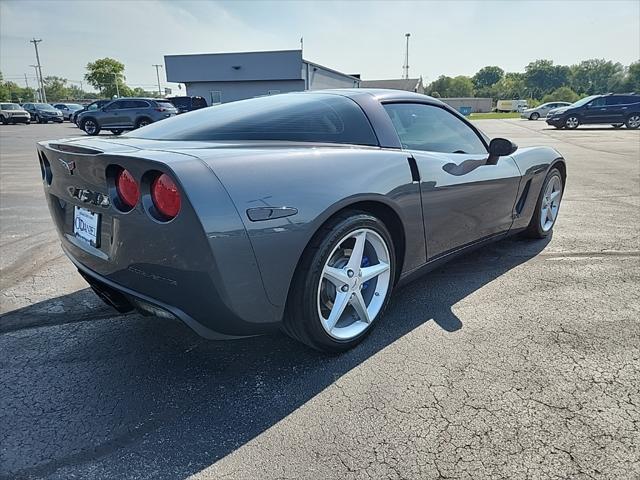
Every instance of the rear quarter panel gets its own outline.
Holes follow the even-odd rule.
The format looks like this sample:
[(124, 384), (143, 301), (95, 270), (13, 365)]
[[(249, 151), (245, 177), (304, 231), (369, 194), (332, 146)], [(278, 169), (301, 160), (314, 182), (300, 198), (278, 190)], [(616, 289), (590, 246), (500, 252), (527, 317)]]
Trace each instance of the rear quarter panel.
[[(385, 204), (395, 211), (404, 225), (406, 244), (406, 253), (402, 270), (408, 270), (425, 263), (425, 250), (419, 187), (412, 179), (406, 153), (392, 149), (331, 146), (273, 147), (206, 149), (189, 152), (198, 156), (210, 165), (229, 193), (248, 232), (260, 269), (267, 294), (273, 304), (281, 307), (285, 305), (290, 283), (305, 248), (319, 227), (335, 213), (360, 201), (374, 201)], [(295, 207), (299, 213), (290, 217), (254, 222), (247, 217), (247, 209), (264, 206), (273, 207)]]

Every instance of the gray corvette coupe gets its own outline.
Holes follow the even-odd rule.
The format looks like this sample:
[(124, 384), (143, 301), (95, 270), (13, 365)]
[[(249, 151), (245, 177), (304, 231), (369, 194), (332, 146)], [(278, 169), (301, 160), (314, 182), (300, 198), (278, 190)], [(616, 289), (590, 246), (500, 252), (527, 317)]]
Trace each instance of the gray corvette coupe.
[(317, 349), (340, 352), (357, 344), (381, 318), (393, 288), (470, 249), (521, 231), (535, 239), (549, 235), (556, 221), (566, 179), (566, 163), (558, 152), (547, 147), (519, 148), (507, 139), (490, 139), (455, 111), (433, 97), (399, 91), (354, 89), (282, 94), (205, 108), (147, 126), (118, 137), (81, 138), (39, 142), (38, 149), (45, 194), (65, 252), (98, 295), (121, 312), (132, 310), (163, 317), (180, 319), (201, 335), (212, 339), (253, 335), (280, 328), (293, 337)]

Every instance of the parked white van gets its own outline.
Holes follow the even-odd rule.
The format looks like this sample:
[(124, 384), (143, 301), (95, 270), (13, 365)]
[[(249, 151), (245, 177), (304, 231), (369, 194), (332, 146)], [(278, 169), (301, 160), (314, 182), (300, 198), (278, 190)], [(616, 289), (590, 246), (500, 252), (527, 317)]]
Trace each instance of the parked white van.
[(527, 100), (497, 100), (496, 110), (499, 112), (521, 112), (528, 108)]

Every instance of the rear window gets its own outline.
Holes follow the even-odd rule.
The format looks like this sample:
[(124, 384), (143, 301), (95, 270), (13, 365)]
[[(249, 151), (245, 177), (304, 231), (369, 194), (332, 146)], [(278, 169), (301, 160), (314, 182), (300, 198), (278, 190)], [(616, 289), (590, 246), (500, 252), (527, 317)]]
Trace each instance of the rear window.
[(176, 107), (171, 102), (167, 101), (156, 101), (158, 107), (168, 109), (173, 109)]
[(252, 99), (229, 103), (198, 110), (158, 122), (141, 129), (130, 132), (125, 136), (149, 139), (168, 140), (189, 140), (212, 141), (243, 140), (270, 140), (335, 143), (369, 145), (378, 145), (377, 140), (370, 124), (360, 107), (350, 99), (338, 95), (309, 93), (299, 94), (294, 93)]
[(193, 108), (203, 108), (207, 107), (207, 104), (204, 98), (202, 97), (194, 97), (193, 100)]
[(181, 97), (179, 98), (174, 98), (170, 99), (170, 101), (174, 106), (182, 108), (190, 108), (190, 98), (188, 97)]

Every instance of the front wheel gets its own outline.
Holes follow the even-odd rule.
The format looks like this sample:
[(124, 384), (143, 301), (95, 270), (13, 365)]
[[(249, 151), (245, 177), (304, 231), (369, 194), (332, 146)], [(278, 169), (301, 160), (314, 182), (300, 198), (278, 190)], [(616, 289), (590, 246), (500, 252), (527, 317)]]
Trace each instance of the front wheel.
[(351, 211), (336, 217), (318, 232), (305, 251), (294, 276), (285, 314), (284, 329), (290, 336), (316, 349), (331, 352), (344, 351), (355, 346), (371, 331), (386, 307), (393, 287), (396, 265), (395, 251), (391, 236), (386, 227), (378, 218), (363, 212)]
[(580, 121), (578, 117), (574, 116), (570, 116), (566, 118), (565, 123), (565, 127), (568, 129), (575, 129), (580, 125)]
[(562, 176), (557, 168), (553, 168), (548, 174), (544, 182), (538, 198), (534, 213), (525, 233), (531, 238), (545, 238), (551, 233), (558, 215), (564, 187), (563, 183)]
[(81, 123), (81, 127), (88, 135), (93, 136), (98, 135), (100, 131), (100, 127), (94, 119), (86, 119)]
[(8, 123), (8, 119), (3, 116), (0, 116), (2, 124), (7, 125)]
[(640, 114), (633, 114), (628, 117), (626, 124), (627, 128), (632, 129), (638, 129), (640, 126)]
[(530, 117), (531, 120), (538, 120), (540, 117), (539, 113), (535, 112), (531, 114)]

